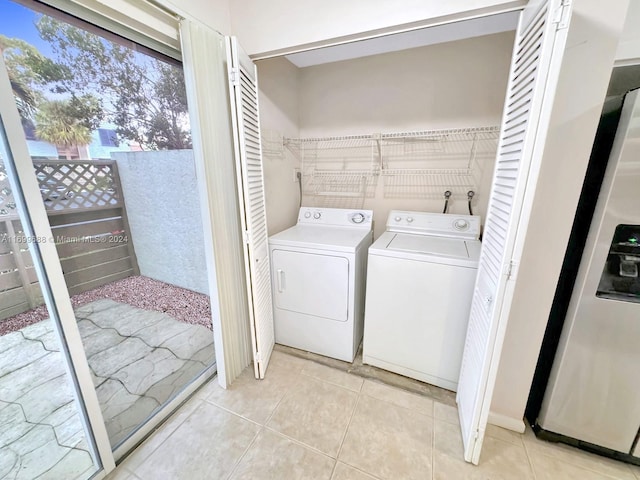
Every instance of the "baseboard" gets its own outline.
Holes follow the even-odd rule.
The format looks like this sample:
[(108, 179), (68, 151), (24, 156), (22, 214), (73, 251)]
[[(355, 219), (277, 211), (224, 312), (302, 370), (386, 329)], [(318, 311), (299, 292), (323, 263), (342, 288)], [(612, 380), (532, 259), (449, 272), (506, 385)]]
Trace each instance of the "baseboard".
[(503, 415), (491, 412), (489, 413), (488, 422), (489, 424), (504, 428), (508, 430), (514, 431), (518, 433), (525, 433), (525, 424), (523, 419), (517, 419)]

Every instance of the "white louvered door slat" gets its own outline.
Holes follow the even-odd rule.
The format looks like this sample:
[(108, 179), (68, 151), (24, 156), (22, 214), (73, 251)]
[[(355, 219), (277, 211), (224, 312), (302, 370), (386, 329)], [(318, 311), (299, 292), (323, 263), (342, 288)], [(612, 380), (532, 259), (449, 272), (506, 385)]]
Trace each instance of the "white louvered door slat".
[(255, 377), (260, 379), (264, 378), (270, 357), (275, 343), (271, 289), (271, 279), (268, 252), (268, 240), (265, 205), (258, 99), (257, 69), (248, 56), (238, 45), (235, 37), (227, 37), (227, 44), (234, 137), (242, 227), (245, 233), (245, 263)]
[(540, 155), (535, 143), (544, 144), (544, 122), (549, 122), (548, 114), (544, 115), (545, 91), (549, 85), (555, 85), (559, 74), (559, 65), (566, 41), (566, 32), (560, 32), (553, 20), (557, 17), (562, 2), (558, 0), (533, 0), (522, 11), (516, 36), (494, 173), (494, 179), (487, 214), (476, 283), (474, 290), (457, 394), (457, 401), (465, 452), (465, 461), (478, 464), (499, 360), (512, 295), (513, 276), (509, 275), (519, 223), (529, 215), (523, 208), (528, 179)]

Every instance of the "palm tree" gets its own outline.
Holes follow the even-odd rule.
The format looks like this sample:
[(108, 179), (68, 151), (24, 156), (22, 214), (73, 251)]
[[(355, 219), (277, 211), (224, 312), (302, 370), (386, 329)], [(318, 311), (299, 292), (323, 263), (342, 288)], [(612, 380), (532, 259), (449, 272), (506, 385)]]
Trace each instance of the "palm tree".
[[(37, 138), (46, 142), (65, 147), (78, 147), (88, 145), (92, 139), (91, 130), (84, 124), (82, 120), (72, 115), (69, 100), (55, 100), (43, 102), (40, 106), (35, 116), (36, 126), (35, 133)], [(69, 152), (67, 152), (67, 157), (69, 160)]]

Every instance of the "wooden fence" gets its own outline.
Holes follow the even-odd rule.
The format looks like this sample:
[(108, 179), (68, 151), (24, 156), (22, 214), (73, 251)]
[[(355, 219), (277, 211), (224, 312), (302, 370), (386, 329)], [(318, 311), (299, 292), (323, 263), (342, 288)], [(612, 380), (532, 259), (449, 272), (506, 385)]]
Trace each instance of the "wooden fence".
[[(139, 273), (116, 164), (114, 161), (42, 161), (33, 163), (52, 231), (52, 238), (43, 240), (55, 243), (69, 292), (72, 296), (114, 281)], [(31, 309), (44, 303), (29, 249), (29, 243), (34, 240), (27, 237), (22, 229), (6, 174), (0, 167), (0, 320)]]

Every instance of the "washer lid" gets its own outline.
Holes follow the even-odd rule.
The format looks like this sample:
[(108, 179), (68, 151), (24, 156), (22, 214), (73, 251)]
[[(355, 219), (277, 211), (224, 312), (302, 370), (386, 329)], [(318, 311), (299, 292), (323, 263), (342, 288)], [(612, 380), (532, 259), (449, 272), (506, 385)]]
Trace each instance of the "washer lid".
[(402, 233), (386, 231), (369, 247), (369, 255), (376, 255), (411, 260), (476, 268), (480, 257), (481, 244), (480, 240), (474, 240)]
[(415, 253), (424, 253), (450, 257), (469, 259), (469, 253), (464, 240), (423, 235), (401, 234), (396, 234), (395, 236), (387, 246), (387, 249)]
[(372, 234), (371, 230), (358, 228), (299, 224), (274, 235), (269, 238), (269, 244), (273, 246), (287, 246), (312, 248), (327, 250), (353, 252), (367, 239), (371, 239)]

